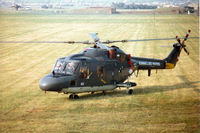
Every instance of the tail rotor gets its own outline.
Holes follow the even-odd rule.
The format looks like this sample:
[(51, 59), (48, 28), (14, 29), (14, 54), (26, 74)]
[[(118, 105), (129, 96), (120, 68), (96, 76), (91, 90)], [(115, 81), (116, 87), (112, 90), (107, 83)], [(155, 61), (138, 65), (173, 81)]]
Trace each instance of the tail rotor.
[(183, 48), (185, 52), (189, 55), (189, 53), (187, 49), (185, 47), (187, 46), (184, 44), (185, 42), (188, 38), (191, 31), (190, 29), (189, 29), (183, 41), (182, 40), (182, 44), (180, 39), (177, 35), (176, 38), (176, 39), (178, 43), (181, 47), (180, 48), (181, 51), (182, 49)]

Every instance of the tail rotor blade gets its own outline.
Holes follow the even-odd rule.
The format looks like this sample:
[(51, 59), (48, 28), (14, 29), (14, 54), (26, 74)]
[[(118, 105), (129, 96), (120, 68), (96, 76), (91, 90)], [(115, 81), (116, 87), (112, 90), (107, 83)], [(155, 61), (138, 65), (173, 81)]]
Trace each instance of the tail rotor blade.
[(185, 37), (184, 36), (184, 41), (183, 39), (182, 44), (180, 38), (179, 39), (177, 35), (176, 37), (176, 41), (177, 40), (180, 46), (180, 50), (182, 50), (182, 48), (183, 48), (185, 52), (189, 55), (189, 53), (185, 47), (187, 46), (184, 44), (185, 42), (188, 38), (191, 31), (190, 29), (189, 29)]
[(189, 56), (189, 53), (185, 47), (184, 50)]
[(189, 29), (183, 41), (182, 42), (183, 45), (184, 43), (188, 38), (191, 31), (190, 29)]
[(189, 29), (184, 39), (185, 42), (189, 36), (189, 35), (191, 31), (190, 29)]
[(184, 49), (184, 50), (189, 56), (189, 53), (185, 47), (187, 46), (185, 45), (184, 44), (184, 43), (188, 38), (191, 31), (190, 29), (189, 29), (183, 41), (182, 40), (182, 44), (181, 44)]
[(176, 39), (181, 46), (181, 42), (179, 37), (177, 36), (176, 35)]

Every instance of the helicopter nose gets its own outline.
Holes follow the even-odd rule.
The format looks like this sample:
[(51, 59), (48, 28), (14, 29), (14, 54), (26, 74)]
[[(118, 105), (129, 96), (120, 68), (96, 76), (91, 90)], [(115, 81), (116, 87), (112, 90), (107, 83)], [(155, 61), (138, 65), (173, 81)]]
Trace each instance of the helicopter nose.
[(46, 76), (41, 79), (40, 78), (39, 86), (41, 90), (46, 91), (56, 91), (58, 92), (62, 90), (62, 88), (66, 88), (70, 85), (69, 84), (70, 79), (68, 78), (59, 77), (55, 77), (48, 75)]

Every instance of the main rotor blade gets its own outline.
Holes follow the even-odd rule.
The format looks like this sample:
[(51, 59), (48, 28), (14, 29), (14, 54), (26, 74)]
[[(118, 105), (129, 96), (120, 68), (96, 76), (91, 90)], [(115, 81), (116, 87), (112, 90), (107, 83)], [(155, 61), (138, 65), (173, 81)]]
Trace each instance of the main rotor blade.
[[(124, 40), (112, 41), (108, 40), (101, 43), (103, 43), (107, 44), (112, 43), (116, 43), (120, 42), (124, 43), (129, 42), (136, 42), (149, 41), (154, 41), (167, 40), (176, 40), (176, 38), (159, 38), (155, 39), (145, 39), (131, 40)], [(199, 39), (200, 37), (191, 37), (188, 39)], [(182, 37), (179, 39), (183, 39), (186, 37)]]
[[(85, 44), (95, 44), (95, 42), (85, 41), (0, 41), (0, 43), (65, 43), (72, 44), (76, 43)], [(136, 42), (149, 41), (153, 41), (168, 40), (174, 40), (177, 38), (160, 38), (156, 39), (146, 39), (130, 40), (124, 40), (112, 41), (108, 40), (101, 43), (108, 44), (112, 43), (116, 43), (123, 42), (121, 43), (132, 42)], [(188, 39), (200, 39), (200, 37), (191, 37)], [(182, 37), (179, 39), (183, 39), (186, 37)]]
[(93, 42), (85, 41), (0, 41), (0, 43), (65, 43), (72, 44), (76, 43), (85, 44), (95, 44)]

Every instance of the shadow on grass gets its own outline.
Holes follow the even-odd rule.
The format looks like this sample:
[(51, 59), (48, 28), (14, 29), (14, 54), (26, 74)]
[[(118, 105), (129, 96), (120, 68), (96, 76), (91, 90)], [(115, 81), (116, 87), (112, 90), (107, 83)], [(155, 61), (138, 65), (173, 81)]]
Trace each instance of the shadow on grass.
[(200, 90), (198, 89), (198, 85), (195, 85), (193, 84), (200, 83), (200, 81), (194, 81), (192, 82), (188, 80), (185, 76), (181, 75), (179, 76), (178, 76), (183, 82), (178, 84), (165, 86), (147, 86), (142, 88), (138, 88), (134, 89), (135, 95), (140, 94), (146, 94), (150, 93), (163, 92), (168, 91), (177, 90), (185, 88), (193, 88), (194, 91), (198, 93), (200, 93)]
[[(156, 85), (154, 86), (148, 86), (140, 88), (133, 88), (134, 94), (132, 95), (142, 95), (152, 93), (163, 92), (168, 91), (177, 90), (185, 88), (193, 88), (194, 91), (198, 93), (200, 93), (200, 89), (198, 89), (199, 86), (193, 84), (200, 83), (200, 81), (194, 81), (192, 82), (188, 80), (185, 76), (181, 75), (179, 76), (178, 76), (183, 82), (178, 84), (165, 86)], [(81, 94), (80, 96), (80, 100), (95, 99), (99, 100), (100, 99), (106, 99), (112, 97), (124, 97), (131, 96), (126, 93), (126, 90), (122, 89), (124, 90), (120, 90), (108, 91), (107, 90), (106, 95), (103, 95), (101, 92), (97, 92), (93, 94), (90, 93), (86, 94)]]

